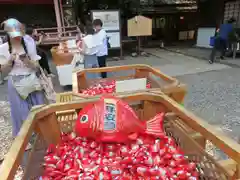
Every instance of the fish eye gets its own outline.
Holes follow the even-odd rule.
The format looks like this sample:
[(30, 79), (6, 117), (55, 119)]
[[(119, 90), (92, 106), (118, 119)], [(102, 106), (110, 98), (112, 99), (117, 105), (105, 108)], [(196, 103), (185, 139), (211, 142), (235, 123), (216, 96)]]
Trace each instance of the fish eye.
[(84, 123), (88, 122), (88, 115), (83, 115), (80, 120), (82, 122), (80, 123)]

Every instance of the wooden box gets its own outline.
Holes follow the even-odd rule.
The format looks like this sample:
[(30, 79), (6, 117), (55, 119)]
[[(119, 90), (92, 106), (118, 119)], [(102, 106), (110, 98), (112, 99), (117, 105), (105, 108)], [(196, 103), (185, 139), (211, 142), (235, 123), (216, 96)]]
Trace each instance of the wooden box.
[(56, 66), (60, 66), (68, 64), (71, 64), (72, 60), (74, 56), (74, 54), (70, 52), (67, 52), (67, 49), (65, 53), (64, 50), (60, 50), (59, 52), (58, 47), (54, 46), (56, 47), (54, 47), (51, 49), (52, 59), (54, 63)]
[[(173, 137), (190, 161), (197, 163), (197, 170), (199, 171), (200, 175), (199, 179), (206, 180), (227, 180), (239, 178), (240, 152), (240, 145), (215, 129), (203, 120), (197, 117), (183, 108), (177, 103), (167, 96), (163, 94), (147, 93), (141, 93), (118, 95), (118, 97), (129, 103), (136, 112), (140, 119), (141, 120), (146, 120), (156, 115), (156, 113), (165, 112), (164, 128), (167, 135)], [(36, 137), (33, 148), (29, 156), (25, 157), (28, 163), (24, 170), (24, 179), (39, 179), (42, 173), (42, 167), (43, 159), (46, 149), (49, 144), (56, 144), (60, 142), (60, 136), (61, 132), (72, 132), (76, 120), (77, 114), (82, 108), (89, 104), (95, 103), (99, 98), (94, 97), (69, 103), (60, 103), (37, 107), (33, 109), (24, 123), (18, 135), (15, 139), (0, 169), (1, 180), (12, 180), (19, 165), (24, 156), (24, 150), (33, 133), (35, 133)], [(230, 159), (224, 162), (217, 162), (208, 154), (205, 151), (181, 126), (182, 122), (209, 140), (220, 149), (227, 154)], [(70, 110), (74, 108), (74, 112)]]
[[(147, 65), (139, 64), (134, 65), (116, 66), (101, 68), (94, 68), (75, 71), (73, 74), (73, 93), (78, 94), (83, 97), (87, 95), (81, 94), (82, 90), (86, 89), (95, 84), (98, 84), (105, 81), (110, 81), (114, 80), (118, 81), (134, 79), (146, 78), (148, 83), (151, 85), (151, 89), (140, 90), (143, 91), (147, 91), (151, 90), (154, 91), (158, 91), (158, 90), (162, 91), (168, 95), (176, 101), (182, 103), (185, 95), (187, 91), (185, 84), (181, 83), (176, 79), (165, 74), (158, 70)], [(104, 79), (88, 79), (86, 75), (88, 73), (99, 73), (106, 72), (112, 76)]]

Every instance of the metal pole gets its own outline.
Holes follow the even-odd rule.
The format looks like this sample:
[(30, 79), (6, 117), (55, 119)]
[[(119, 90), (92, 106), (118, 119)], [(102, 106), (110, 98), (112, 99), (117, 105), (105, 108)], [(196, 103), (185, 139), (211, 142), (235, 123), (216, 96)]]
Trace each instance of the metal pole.
[(59, 4), (58, 0), (54, 0), (54, 7), (55, 11), (56, 19), (57, 24), (58, 32), (61, 33), (61, 26), (62, 28), (61, 18)]

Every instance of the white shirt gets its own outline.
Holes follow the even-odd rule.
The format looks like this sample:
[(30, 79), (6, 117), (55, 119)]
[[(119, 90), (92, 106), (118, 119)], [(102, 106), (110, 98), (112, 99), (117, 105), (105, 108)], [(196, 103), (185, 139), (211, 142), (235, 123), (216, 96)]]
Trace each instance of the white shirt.
[[(33, 69), (26, 67), (24, 63), (19, 59), (19, 55), (26, 54), (23, 47), (17, 47), (19, 48), (12, 46), (12, 53), (18, 54), (16, 55), (16, 59), (14, 60), (14, 64), (9, 74), (12, 75), (27, 75), (33, 73), (34, 71)], [(28, 55), (32, 61), (33, 60), (36, 61), (41, 59), (42, 58), (38, 55), (37, 54), (36, 46), (35, 42), (31, 36), (27, 35), (23, 36), (26, 47), (28, 51)], [(6, 63), (10, 58), (9, 46), (8, 43), (4, 43), (2, 46), (4, 47), (5, 51), (0, 51), (1, 55), (3, 55), (6, 59)]]
[(97, 54), (98, 57), (104, 56), (108, 55), (108, 50), (107, 39), (107, 35), (105, 30), (101, 29), (97, 34), (96, 32), (96, 38), (99, 39), (97, 40), (101, 42), (101, 44), (99, 48), (99, 50)]
[(102, 41), (99, 41), (96, 36), (97, 36), (96, 34), (92, 35), (89, 34), (82, 38), (83, 42), (86, 46), (85, 48), (85, 52), (84, 53), (88, 55), (91, 55), (98, 54), (100, 49), (102, 46)]

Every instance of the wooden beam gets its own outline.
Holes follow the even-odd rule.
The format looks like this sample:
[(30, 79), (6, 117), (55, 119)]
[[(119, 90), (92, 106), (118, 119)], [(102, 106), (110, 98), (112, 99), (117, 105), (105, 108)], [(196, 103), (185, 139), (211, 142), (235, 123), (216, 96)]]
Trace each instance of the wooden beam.
[(237, 163), (231, 159), (226, 159), (228, 160), (222, 160), (217, 162), (221, 165), (221, 166), (225, 168), (230, 175), (233, 176), (237, 169)]
[(22, 156), (24, 153), (26, 146), (28, 143), (33, 131), (34, 125), (34, 113), (31, 113), (27, 120), (25, 120), (21, 129), (18, 135), (15, 139), (12, 145), (5, 158), (5, 159), (1, 165), (0, 170), (0, 174), (1, 180), (7, 180), (14, 179), (14, 177), (19, 165), (22, 160)]
[(59, 1), (58, 0), (54, 0), (54, 7), (55, 11), (56, 21), (58, 29), (58, 32), (61, 33), (62, 29), (61, 30), (62, 25), (61, 21), (61, 17), (59, 5)]

